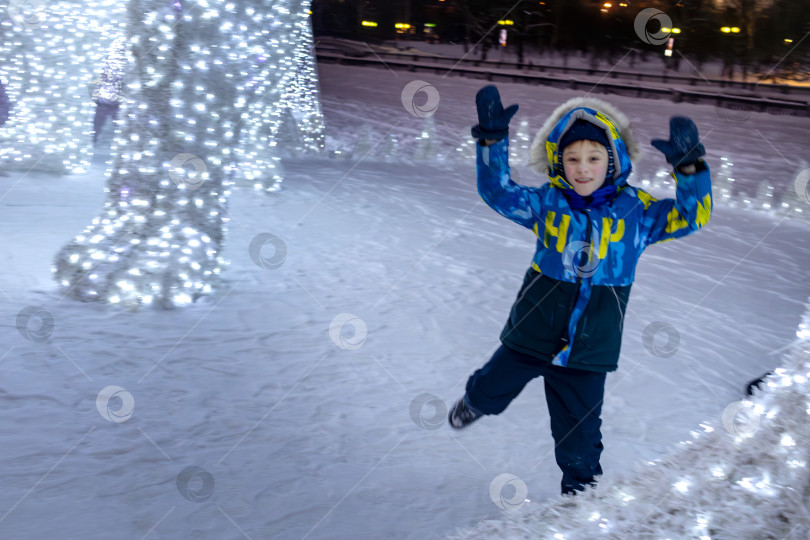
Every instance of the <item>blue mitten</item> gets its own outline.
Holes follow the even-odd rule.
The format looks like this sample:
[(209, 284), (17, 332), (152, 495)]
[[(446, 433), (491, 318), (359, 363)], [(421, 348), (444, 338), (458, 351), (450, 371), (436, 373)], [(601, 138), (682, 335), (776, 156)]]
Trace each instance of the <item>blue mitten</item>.
[(665, 155), (666, 161), (676, 168), (696, 164), (701, 156), (705, 155), (705, 148), (699, 140), (698, 130), (694, 122), (689, 117), (676, 117), (670, 118), (670, 133), (669, 140), (658, 139), (652, 140), (651, 144)]
[(476, 104), (478, 116), (478, 124), (471, 128), (471, 132), (472, 136), (478, 139), (501, 139), (508, 136), (508, 126), (511, 119), (518, 110), (519, 106), (514, 104), (504, 110), (498, 90), (494, 85), (488, 85), (479, 90), (476, 95)]

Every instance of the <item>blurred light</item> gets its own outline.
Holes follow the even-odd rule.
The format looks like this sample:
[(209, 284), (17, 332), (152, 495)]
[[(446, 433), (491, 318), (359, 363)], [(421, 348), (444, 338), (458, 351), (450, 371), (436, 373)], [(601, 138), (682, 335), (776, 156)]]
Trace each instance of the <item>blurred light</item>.
[(435, 28), (436, 26), (436, 24), (434, 23), (425, 23), (424, 27)]
[(729, 33), (731, 32), (731, 28), (729, 27), (722, 27), (721, 30), (721, 32), (725, 33)]
[(731, 32), (734, 33), (738, 33), (740, 32), (740, 28), (736, 27), (731, 27)]
[(787, 43), (791, 43), (794, 41), (791, 39), (786, 38), (785, 40), (784, 38), (784, 42)]
[[(58, 113), (66, 117), (85, 116), (96, 94), (120, 103), (120, 117), (110, 153), (116, 157), (116, 166), (108, 175), (108, 200), (98, 218), (55, 256), (54, 278), (73, 298), (133, 306), (155, 303), (165, 307), (187, 304), (214, 290), (209, 281), (228, 265), (221, 255), (228, 217), (224, 217), (234, 176), (251, 179), (258, 190), (271, 193), (281, 187), (280, 158), (270, 149), (276, 145), (275, 135), (284, 121), (284, 111), (294, 112), (297, 131), (296, 151), (323, 151), (323, 125), (318, 96), (318, 77), (311, 49), (312, 39), (307, 4), (292, 13), (285, 7), (274, 13), (248, 19), (234, 12), (184, 15), (191, 22), (194, 17), (220, 17), (219, 36), (205, 35), (187, 47), (188, 66), (201, 70), (217, 69), (189, 80), (180, 76), (171, 81), (165, 112), (149, 113), (144, 88), (157, 85), (175, 61), (170, 55), (157, 55), (145, 65), (130, 66), (147, 68), (139, 83), (125, 84), (120, 81), (127, 50), (110, 52), (98, 44), (118, 38), (126, 24), (124, 8), (110, 9), (113, 22), (90, 20), (84, 15), (69, 15), (77, 9), (68, 1), (51, 1), (47, 7), (60, 16), (58, 27), (91, 28), (101, 24), (100, 32), (86, 35), (80, 46), (28, 48), (39, 53), (25, 51), (30, 65), (54, 65), (52, 56), (69, 57), (104, 69), (98, 82), (86, 85), (93, 73), (76, 65), (46, 68), (41, 79), (57, 94), (63, 87), (55, 83), (70, 73), (68, 93), (79, 97), (83, 107), (72, 107), (68, 99)], [(219, 168), (193, 177), (207, 181), (193, 189), (171, 177), (179, 168), (163, 143), (169, 140), (194, 140), (194, 136), (207, 137), (199, 142), (207, 154), (198, 158), (200, 165)], [(171, 26), (159, 23), (138, 37), (155, 43), (156, 50), (165, 51), (174, 40)], [(15, 39), (39, 41), (39, 35), (3, 24), (0, 57), (8, 58), (7, 48)], [(220, 126), (223, 133), (234, 133), (233, 108), (250, 107), (250, 113), (241, 114), (241, 136), (218, 141), (202, 133), (216, 133), (212, 126)], [(131, 238), (130, 223), (148, 222), (150, 227), (138, 238)], [(84, 167), (79, 147), (64, 146), (78, 162), (67, 162), (74, 169)], [(224, 93), (214, 91), (220, 85), (219, 76), (233, 77), (233, 88)], [(88, 0), (87, 5), (102, 13), (101, 6), (120, 4), (114, 0)], [(59, 125), (49, 125), (46, 131), (59, 133), (59, 140), (71, 139), (73, 134), (59, 131)], [(19, 96), (26, 89), (13, 78), (8, 87)], [(156, 21), (163, 7), (154, 5), (145, 18)], [(0, 132), (0, 169), (4, 153), (11, 156)], [(176, 125), (160, 125), (163, 118), (187, 120)], [(196, 212), (177, 212), (177, 206), (192, 206)], [(44, 35), (49, 41), (61, 43), (57, 35)], [(148, 193), (155, 196), (155, 204), (143, 196)], [(268, 40), (268, 28), (272, 26), (274, 39)], [(205, 47), (207, 43), (216, 44), (215, 52)], [(39, 72), (31, 72), (31, 82), (40, 76)], [(3, 62), (0, 70), (4, 75), (9, 68)], [(190, 89), (183, 89), (183, 82), (193, 82)], [(275, 96), (273, 100), (260, 98), (262, 94)], [(197, 188), (194, 198), (187, 192)], [(37, 87), (29, 82), (32, 94)]]
[(362, 26), (371, 27), (376, 27), (379, 25), (375, 22), (371, 21), (366, 21), (364, 20), (361, 22)]
[(508, 20), (499, 20), (498, 23), (500, 25), (514, 25), (514, 21), (510, 20), (506, 19)]
[(406, 23), (396, 23), (395, 26), (395, 28), (400, 29), (407, 29), (411, 28), (411, 25)]
[(608, 2), (605, 2), (603, 5), (604, 8), (611, 8), (612, 6), (612, 4)]

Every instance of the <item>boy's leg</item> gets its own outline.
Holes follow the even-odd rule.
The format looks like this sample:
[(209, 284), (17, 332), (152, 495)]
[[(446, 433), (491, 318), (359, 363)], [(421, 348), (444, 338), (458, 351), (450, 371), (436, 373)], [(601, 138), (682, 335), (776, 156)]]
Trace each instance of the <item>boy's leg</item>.
[(541, 374), (550, 361), (546, 362), (540, 359), (519, 352), (505, 346), (501, 345), (488, 362), (469, 377), (466, 386), (466, 399), (468, 404), (476, 410), (484, 414), (493, 415), (501, 413), (508, 405), (522, 390), (529, 381)]
[(603, 446), (601, 442), (601, 414), (606, 374), (552, 365), (543, 373), (552, 433), (555, 443), (555, 459), (563, 474), (561, 485), (563, 494), (584, 490), (587, 484), (593, 484), (595, 476), (603, 474), (599, 461)]

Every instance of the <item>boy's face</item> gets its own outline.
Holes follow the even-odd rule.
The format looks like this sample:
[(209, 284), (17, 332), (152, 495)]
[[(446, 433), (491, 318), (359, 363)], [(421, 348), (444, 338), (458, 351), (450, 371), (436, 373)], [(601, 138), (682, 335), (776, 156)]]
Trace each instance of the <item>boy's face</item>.
[(563, 154), (563, 161), (565, 176), (577, 194), (584, 197), (590, 195), (603, 185), (608, 167), (608, 154), (606, 149), (602, 144), (588, 140), (579, 140), (565, 147)]

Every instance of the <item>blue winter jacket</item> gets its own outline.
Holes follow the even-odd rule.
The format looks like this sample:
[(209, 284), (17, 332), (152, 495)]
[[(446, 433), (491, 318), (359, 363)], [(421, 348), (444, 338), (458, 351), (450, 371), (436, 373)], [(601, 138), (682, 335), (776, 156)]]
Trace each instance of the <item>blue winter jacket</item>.
[[(521, 352), (552, 361), (556, 365), (595, 371), (614, 371), (618, 365), (624, 314), (639, 257), (647, 246), (691, 234), (708, 223), (712, 209), (710, 171), (701, 159), (694, 174), (671, 173), (677, 184), (676, 198), (658, 200), (645, 191), (627, 184), (632, 167), (625, 143), (609, 118), (593, 109), (581, 107), (568, 112), (552, 129), (545, 143), (549, 166), (549, 183), (537, 188), (518, 185), (511, 180), (508, 162), (508, 139), (487, 146), (477, 145), (477, 173), (479, 194), (487, 204), (503, 216), (532, 230), (537, 237), (536, 252), (500, 339), (504, 344)], [(554, 172), (562, 170), (556, 144), (576, 118), (583, 118), (605, 129), (613, 151), (616, 171), (613, 180), (619, 191), (613, 199), (598, 207), (579, 210), (570, 208), (564, 192), (574, 190), (563, 176)]]

